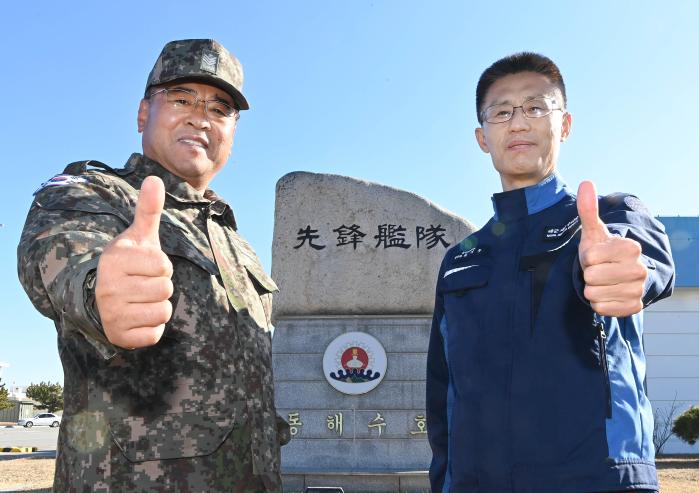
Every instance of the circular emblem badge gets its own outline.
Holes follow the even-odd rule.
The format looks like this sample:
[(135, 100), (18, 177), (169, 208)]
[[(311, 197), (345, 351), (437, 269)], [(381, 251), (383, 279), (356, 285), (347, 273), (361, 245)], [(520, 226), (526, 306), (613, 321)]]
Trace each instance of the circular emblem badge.
[(332, 387), (343, 393), (353, 395), (364, 394), (374, 389), (384, 377), (387, 366), (387, 357), (384, 349), (377, 339), (370, 335), (362, 332), (349, 332), (336, 337), (327, 347), (323, 357), (323, 369), (325, 377)]

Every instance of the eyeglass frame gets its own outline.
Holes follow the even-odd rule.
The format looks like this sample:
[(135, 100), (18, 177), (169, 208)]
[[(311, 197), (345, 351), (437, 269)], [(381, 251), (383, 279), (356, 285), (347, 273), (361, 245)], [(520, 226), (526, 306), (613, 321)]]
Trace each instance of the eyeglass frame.
[(505, 105), (508, 103), (497, 103), (483, 109), (480, 114), (482, 121), (495, 125), (510, 122), (514, 116), (516, 108), (522, 109), (522, 115), (528, 119), (536, 119), (548, 116), (554, 111), (558, 110), (563, 112), (566, 110), (562, 107), (551, 108), (551, 111), (541, 116), (527, 116), (523, 106), (530, 101), (539, 100), (547, 100), (552, 102), (558, 106), (558, 102), (556, 98), (545, 96), (537, 96), (526, 100), (519, 106), (512, 105), (512, 114), (508, 119), (500, 122), (491, 122), (486, 119), (485, 116), (487, 110), (496, 106)]
[[(147, 99), (149, 99), (153, 96), (162, 93), (166, 94), (171, 91), (180, 91), (191, 95), (196, 99), (192, 107), (191, 112), (195, 111), (200, 101), (204, 103), (204, 110), (207, 120), (211, 120), (208, 110), (208, 103), (211, 102), (221, 103), (231, 108), (232, 112), (230, 116), (223, 116), (224, 120), (228, 118), (233, 118), (236, 122), (240, 117), (240, 110), (225, 101), (221, 99), (211, 99), (207, 100), (200, 97), (195, 91), (180, 87), (171, 87), (167, 88), (162, 88), (152, 92), (148, 95)], [(220, 121), (216, 118), (213, 118), (213, 121)]]

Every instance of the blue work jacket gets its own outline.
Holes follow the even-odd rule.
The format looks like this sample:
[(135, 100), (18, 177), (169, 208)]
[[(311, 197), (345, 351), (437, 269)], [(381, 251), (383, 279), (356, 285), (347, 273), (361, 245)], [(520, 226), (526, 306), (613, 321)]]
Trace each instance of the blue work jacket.
[[(583, 294), (584, 282), (578, 258), (580, 226), (575, 197), (556, 173), (536, 185), (493, 195), (495, 215), (484, 227), (447, 251), (439, 272), (427, 364), (427, 431), (433, 455), (430, 473), (432, 492), (487, 493), (577, 493), (658, 488), (654, 459), (652, 409), (645, 390), (646, 365), (642, 337), (642, 313), (623, 318), (601, 317), (594, 313)], [(643, 298), (644, 307), (671, 294), (674, 281), (674, 266), (664, 228), (633, 195), (615, 194), (599, 198), (600, 216), (612, 233), (639, 241), (649, 274)]]

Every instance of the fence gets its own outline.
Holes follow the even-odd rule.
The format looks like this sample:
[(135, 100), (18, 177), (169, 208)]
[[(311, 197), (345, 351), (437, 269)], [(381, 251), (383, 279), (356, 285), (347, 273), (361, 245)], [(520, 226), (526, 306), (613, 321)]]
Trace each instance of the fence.
[(36, 414), (33, 401), (26, 400), (24, 401), (19, 401), (11, 399), (9, 400), (14, 406), (6, 409), (0, 410), (0, 422), (15, 422), (20, 419), (32, 417)]

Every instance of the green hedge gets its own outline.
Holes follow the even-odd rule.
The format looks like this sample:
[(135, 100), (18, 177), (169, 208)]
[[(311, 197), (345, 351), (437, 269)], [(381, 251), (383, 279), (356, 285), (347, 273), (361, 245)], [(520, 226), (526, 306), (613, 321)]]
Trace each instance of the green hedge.
[(693, 446), (699, 439), (699, 407), (691, 407), (682, 414), (675, 420), (673, 428), (673, 433), (681, 439)]

